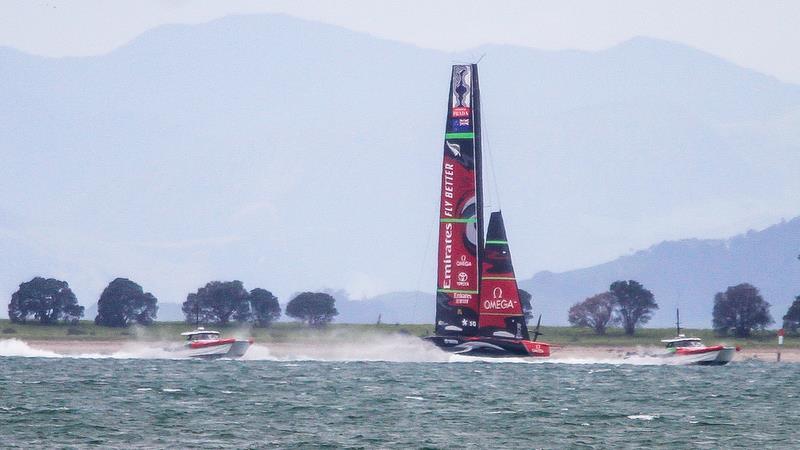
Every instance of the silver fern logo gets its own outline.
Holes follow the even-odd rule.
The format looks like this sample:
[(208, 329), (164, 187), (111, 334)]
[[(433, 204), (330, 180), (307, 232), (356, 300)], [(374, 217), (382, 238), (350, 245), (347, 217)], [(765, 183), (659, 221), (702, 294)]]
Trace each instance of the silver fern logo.
[(461, 153), (460, 146), (459, 144), (453, 143), (446, 141), (446, 144), (448, 148), (453, 154), (456, 157), (461, 157)]

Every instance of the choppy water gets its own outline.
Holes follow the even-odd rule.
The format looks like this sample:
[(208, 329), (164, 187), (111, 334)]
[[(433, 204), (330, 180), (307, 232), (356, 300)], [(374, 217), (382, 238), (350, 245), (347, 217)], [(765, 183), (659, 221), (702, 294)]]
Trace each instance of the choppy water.
[(47, 351), (37, 357), (0, 356), (0, 446), (14, 448), (49, 447), (97, 447), (314, 448), (321, 447), (390, 448), (632, 448), (636, 447), (753, 448), (788, 448), (798, 446), (800, 365), (744, 362), (718, 367), (642, 366), (622, 364), (598, 364), (463, 362), (298, 361), (284, 360), (206, 361), (116, 357), (59, 358)]

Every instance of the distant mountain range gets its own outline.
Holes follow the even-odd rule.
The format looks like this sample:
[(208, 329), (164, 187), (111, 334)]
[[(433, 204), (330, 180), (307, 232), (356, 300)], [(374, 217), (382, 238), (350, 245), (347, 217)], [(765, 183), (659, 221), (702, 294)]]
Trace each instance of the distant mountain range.
[[(676, 307), (681, 307), (683, 324), (688, 327), (707, 328), (711, 326), (711, 311), (714, 294), (739, 283), (748, 282), (758, 287), (766, 300), (772, 304), (772, 314), (778, 324), (796, 295), (800, 294), (800, 222), (798, 217), (760, 231), (752, 231), (726, 240), (710, 240), (690, 239), (664, 242), (604, 264), (561, 273), (541, 272), (529, 279), (519, 281), (520, 287), (533, 295), (535, 313), (542, 313), (547, 325), (566, 325), (567, 310), (573, 304), (593, 294), (605, 291), (613, 281), (635, 279), (653, 292), (660, 307), (649, 326), (672, 326)], [(381, 323), (434, 323), (434, 297), (432, 292), (395, 292), (360, 300), (350, 299), (345, 291), (327, 291), (336, 298), (339, 314), (335, 321), (342, 323), (376, 323), (380, 317)], [(179, 304), (163, 303), (159, 304), (159, 320), (167, 321), (184, 320)], [(96, 315), (96, 306), (87, 309), (86, 318), (91, 319)]]
[(663, 242), (649, 248), (601, 265), (561, 273), (541, 272), (519, 284), (533, 295), (535, 308), (544, 313), (550, 324), (567, 324), (567, 310), (573, 304), (593, 294), (606, 291), (613, 281), (634, 279), (642, 283), (653, 292), (661, 309), (654, 316), (651, 325), (668, 326), (674, 323), (675, 308), (680, 306), (683, 325), (694, 327), (710, 328), (714, 294), (745, 281), (759, 288), (763, 297), (773, 305), (771, 311), (777, 326), (795, 297), (800, 294), (800, 222), (799, 217), (758, 231), (752, 231), (724, 240), (709, 240), (691, 239)]
[[(723, 237), (796, 215), (800, 178), (800, 87), (738, 66), (707, 53), (669, 42), (640, 37), (601, 52), (551, 51), (492, 45), (458, 53), (431, 51), (282, 15), (230, 17), (204, 24), (159, 26), (106, 56), (47, 59), (0, 47), (0, 256), (0, 297), (8, 298), (19, 283), (39, 274), (68, 280), (83, 305), (92, 305), (108, 282), (121, 275), (134, 280), (165, 303), (177, 303), (210, 280), (241, 279), (248, 288), (267, 287), (285, 301), (293, 291), (344, 288), (352, 298), (372, 298), (381, 293), (420, 290), (434, 285), (434, 246), (426, 246), (436, 221), (445, 101), (450, 64), (486, 54), (481, 66), (487, 163), (487, 198), (494, 208), (502, 205), (520, 279), (546, 268), (559, 272), (610, 260), (633, 249), (688, 236)], [(564, 323), (566, 305), (603, 288), (609, 277), (640, 277), (662, 300), (656, 323), (669, 323), (667, 310), (682, 272), (667, 272), (658, 282), (648, 267), (674, 267), (669, 248), (691, 246), (698, 258), (713, 250), (717, 256), (758, 260), (759, 248), (724, 251), (733, 241), (672, 242), (598, 267), (604, 275), (589, 276), (587, 270), (537, 275), (529, 286), (551, 323)], [(707, 282), (694, 278), (680, 294), (681, 302), (707, 302), (712, 292), (748, 277), (777, 305), (786, 303), (791, 288), (780, 275), (711, 271)], [(377, 308), (356, 320), (407, 321), (407, 316)], [(707, 305), (685, 315), (691, 320), (707, 325)], [(642, 273), (617, 268), (642, 258)], [(343, 321), (350, 307), (341, 304)]]
[[(800, 217), (757, 231), (753, 231), (724, 240), (688, 239), (664, 242), (604, 264), (561, 273), (541, 272), (529, 279), (520, 281), (520, 287), (529, 291), (534, 297), (533, 305), (537, 314), (542, 312), (546, 325), (567, 325), (567, 310), (571, 305), (593, 294), (605, 291), (613, 281), (635, 279), (653, 292), (660, 307), (649, 326), (672, 327), (676, 307), (681, 307), (683, 324), (688, 327), (710, 328), (714, 294), (739, 283), (748, 282), (759, 288), (764, 298), (773, 305), (771, 311), (777, 325), (795, 297), (800, 294)], [(340, 314), (335, 321), (345, 323), (375, 323), (380, 315), (382, 323), (434, 323), (434, 297), (432, 292), (396, 292), (362, 300), (350, 300), (344, 291), (333, 292)]]
[(399, 292), (380, 295), (372, 298), (360, 300), (353, 300), (346, 298), (338, 298), (336, 305), (339, 315), (336, 319), (337, 322), (346, 323), (376, 323), (380, 317), (381, 322), (387, 324), (420, 323), (433, 325), (435, 314), (434, 304), (435, 298), (432, 292)]
[[(687, 239), (664, 242), (604, 264), (561, 273), (541, 272), (529, 279), (520, 281), (520, 287), (533, 295), (535, 312), (543, 314), (543, 322), (549, 325), (566, 325), (569, 306), (591, 295), (608, 290), (609, 285), (616, 280), (637, 280), (653, 292), (660, 307), (649, 326), (670, 327), (675, 322), (675, 308), (680, 306), (683, 325), (689, 327), (710, 328), (714, 294), (736, 284), (747, 282), (757, 286), (766, 300), (772, 304), (772, 314), (777, 326), (796, 295), (800, 292), (800, 216), (759, 231), (752, 231), (727, 239)], [(333, 292), (339, 314), (335, 321), (343, 323), (375, 323), (380, 315), (382, 323), (434, 323), (434, 297), (432, 292), (396, 292), (362, 300), (350, 300), (344, 291)], [(181, 320), (180, 308), (164, 308), (163, 303), (160, 320)], [(175, 309), (176, 315), (165, 316)]]
[[(533, 295), (535, 313), (542, 313), (544, 323), (551, 325), (567, 325), (567, 311), (571, 305), (591, 295), (608, 290), (609, 285), (616, 280), (637, 280), (653, 292), (660, 307), (649, 326), (669, 327), (674, 324), (675, 307), (681, 307), (683, 325), (690, 327), (710, 328), (714, 294), (739, 283), (748, 282), (759, 288), (764, 298), (773, 305), (771, 311), (777, 326), (796, 295), (800, 294), (800, 220), (799, 217), (759, 231), (753, 231), (724, 240), (710, 240), (690, 239), (664, 242), (604, 264), (561, 273), (541, 272), (529, 279), (519, 281), (520, 287)], [(380, 313), (384, 323), (433, 323), (434, 303), (432, 293), (390, 293), (373, 299), (354, 301), (340, 298), (337, 304), (341, 314), (336, 321), (359, 323), (374, 323)]]

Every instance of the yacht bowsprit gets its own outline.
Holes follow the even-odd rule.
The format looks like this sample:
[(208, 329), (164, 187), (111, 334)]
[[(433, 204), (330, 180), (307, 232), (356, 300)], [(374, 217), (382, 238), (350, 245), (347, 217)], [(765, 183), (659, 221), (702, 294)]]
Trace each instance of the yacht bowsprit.
[(505, 357), (532, 356), (550, 356), (549, 344), (537, 341), (538, 327), (533, 340), (530, 339), (520, 300), (502, 215), (500, 211), (491, 213), (487, 234), (484, 238), (480, 97), (477, 64), (466, 65), (454, 65), (452, 71), (445, 136), (440, 199), (435, 335), (425, 338), (446, 351), (472, 355)]

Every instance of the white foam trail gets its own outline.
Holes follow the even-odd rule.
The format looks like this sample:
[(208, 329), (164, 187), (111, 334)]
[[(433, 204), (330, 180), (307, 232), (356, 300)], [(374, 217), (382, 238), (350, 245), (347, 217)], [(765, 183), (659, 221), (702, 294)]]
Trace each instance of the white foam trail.
[(0, 357), (4, 356), (57, 358), (100, 359), (108, 358), (113, 359), (175, 359), (175, 355), (163, 349), (167, 344), (154, 342), (152, 343), (145, 343), (133, 342), (124, 344), (120, 350), (108, 354), (100, 353), (59, 353), (54, 351), (39, 349), (32, 347), (27, 343), (18, 339), (5, 339), (0, 341)]
[(432, 344), (410, 335), (373, 333), (334, 332), (324, 335), (312, 343), (286, 343), (254, 344), (241, 359), (250, 360), (302, 361), (312, 360), (321, 361), (375, 361), (398, 362), (447, 362), (450, 354), (441, 351)]
[(543, 362), (558, 364), (581, 365), (625, 365), (648, 366), (669, 365), (674, 363), (663, 358), (649, 357), (628, 357), (626, 358), (552, 358), (548, 360), (538, 362)]
[(248, 360), (280, 360), (272, 355), (270, 351), (268, 346), (260, 344), (254, 343), (249, 348), (245, 354), (241, 359)]
[(123, 345), (121, 349), (107, 356), (107, 357), (117, 359), (185, 359), (176, 356), (175, 354), (166, 350), (169, 346), (169, 343), (163, 342), (131, 342)]
[(334, 331), (326, 334), (321, 334), (319, 339), (311, 343), (294, 342), (286, 343), (254, 344), (242, 359), (249, 360), (293, 361), (376, 361), (399, 362), (439, 362), (462, 363), (479, 362), (484, 363), (557, 364), (591, 365), (596, 364), (619, 365), (664, 365), (677, 363), (671, 359), (644, 355), (653, 355), (659, 353), (652, 349), (637, 349), (636, 354), (619, 352), (615, 355), (603, 356), (599, 358), (595, 356), (600, 350), (589, 350), (579, 353), (572, 351), (562, 353), (556, 348), (550, 358), (533, 358), (511, 357), (498, 358), (469, 356), (444, 352), (432, 344), (414, 336), (397, 334), (386, 334), (370, 332)]
[[(675, 365), (684, 362), (679, 359), (657, 357), (658, 352), (641, 349), (635, 353), (595, 356), (600, 350), (575, 351), (566, 349), (562, 352), (555, 347), (550, 358), (500, 358), (478, 357), (446, 353), (430, 343), (411, 335), (345, 331), (333, 331), (329, 333), (320, 333), (318, 339), (308, 342), (253, 344), (241, 360), (248, 361), (375, 361), (398, 362), (445, 362), (458, 363), (481, 362), (499, 363), (592, 365), (596, 364), (617, 365)], [(110, 353), (63, 353), (35, 348), (20, 339), (0, 339), (0, 356), (42, 357), (51, 358), (170, 359), (188, 359), (164, 350), (175, 343), (163, 341), (131, 342), (123, 344), (121, 348)]]
[(0, 340), (0, 356), (34, 357), (57, 358), (63, 356), (51, 351), (36, 349), (29, 346), (26, 342), (13, 338), (11, 339), (6, 339)]
[(657, 415), (653, 415), (641, 414), (639, 415), (628, 415), (627, 418), (629, 419), (636, 420), (651, 421), (660, 417)]
[[(450, 354), (441, 351), (432, 344), (413, 336), (398, 334), (335, 332), (320, 334), (318, 339), (311, 342), (253, 344), (241, 360), (255, 361), (368, 361), (409, 362), (446, 362)], [(173, 342), (130, 342), (123, 344), (121, 348), (110, 353), (61, 353), (33, 348), (26, 342), (16, 339), (0, 340), (0, 356), (48, 357), (53, 358), (166, 359), (186, 359), (166, 350)]]
[(500, 363), (520, 363), (524, 364), (527, 363), (550, 362), (547, 358), (534, 359), (530, 359), (518, 357), (505, 357), (499, 358), (487, 357), (473, 356), (458, 354), (448, 354), (448, 362), (455, 363), (477, 362)]
[(613, 354), (607, 350), (599, 349), (576, 349), (568, 348), (560, 349), (556, 347), (552, 349), (550, 357), (518, 358), (502, 358), (480, 357), (456, 354), (449, 357), (449, 362), (478, 362), (501, 363), (585, 365), (626, 365), (645, 366), (678, 365), (687, 364), (682, 359), (661, 357), (663, 349), (638, 347), (635, 352), (627, 352), (617, 351)]

